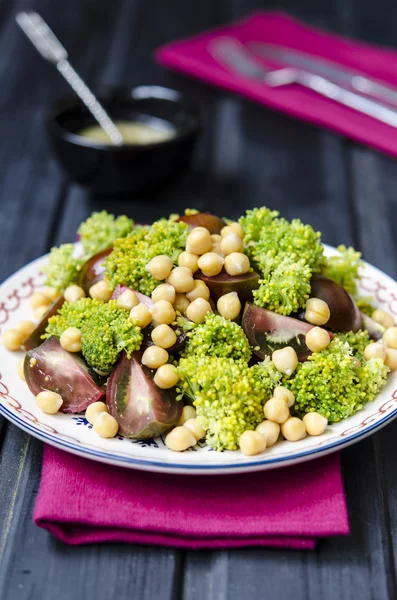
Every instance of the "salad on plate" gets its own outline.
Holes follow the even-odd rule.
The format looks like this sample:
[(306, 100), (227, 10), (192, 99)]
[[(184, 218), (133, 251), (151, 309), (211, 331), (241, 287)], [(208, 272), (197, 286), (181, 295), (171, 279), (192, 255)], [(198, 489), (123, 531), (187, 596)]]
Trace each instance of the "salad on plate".
[(376, 397), (387, 381), (388, 373), (397, 369), (397, 328), (391, 315), (372, 306), (371, 298), (359, 296), (357, 287), (362, 256), (352, 248), (338, 247), (339, 255), (325, 256), (319, 233), (298, 219), (288, 220), (265, 207), (248, 210), (237, 222), (188, 208), (183, 216), (174, 214), (148, 225), (138, 225), (126, 216), (115, 217), (104, 211), (92, 214), (78, 229), (79, 241), (52, 249), (44, 270), (47, 280), (44, 288), (34, 293), (30, 301), (38, 320), (24, 320), (2, 334), (2, 342), (9, 351), (26, 350), (25, 358), (18, 364), (18, 370), (43, 413), (82, 413), (101, 438), (120, 436), (142, 440), (165, 434), (166, 447), (178, 453), (204, 441), (215, 451), (240, 449), (245, 456), (257, 455), (280, 440), (294, 441), (323, 434), (327, 427), (356, 413)]

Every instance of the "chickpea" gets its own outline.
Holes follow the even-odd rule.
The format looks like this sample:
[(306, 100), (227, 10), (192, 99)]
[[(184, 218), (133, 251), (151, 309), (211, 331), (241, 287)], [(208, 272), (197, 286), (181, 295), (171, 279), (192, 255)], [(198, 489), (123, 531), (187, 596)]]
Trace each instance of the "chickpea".
[(391, 370), (389, 371), (393, 371), (397, 369), (397, 351), (396, 349), (389, 348), (386, 350), (385, 365)]
[(397, 349), (397, 327), (393, 326), (388, 328), (383, 335), (383, 339), (387, 346), (388, 347), (393, 349)]
[(60, 394), (50, 391), (45, 390), (39, 393), (36, 397), (36, 403), (39, 409), (43, 412), (47, 414), (56, 414), (59, 410), (63, 404), (63, 400)]
[(186, 311), (186, 315), (189, 319), (195, 323), (199, 324), (204, 322), (206, 314), (212, 311), (211, 306), (208, 301), (202, 298), (197, 298), (191, 302)]
[(129, 311), (134, 307), (138, 305), (139, 303), (138, 297), (134, 291), (127, 288), (117, 299), (117, 305), (120, 307)]
[(184, 251), (179, 255), (178, 260), (178, 266), (189, 268), (194, 274), (198, 269), (198, 259), (199, 257), (195, 254), (185, 251)]
[(10, 329), (5, 331), (1, 337), (1, 341), (7, 350), (16, 351), (20, 350), (23, 340), (23, 336), (19, 330), (15, 329)]
[(212, 277), (218, 275), (222, 271), (224, 260), (220, 255), (214, 252), (208, 252), (199, 257), (198, 261), (198, 265), (200, 269), (205, 276)]
[(281, 430), (282, 434), (286, 440), (291, 441), (297, 441), (304, 438), (306, 435), (306, 430), (304, 422), (300, 419), (296, 417), (291, 417), (281, 425)]
[(209, 230), (203, 227), (195, 227), (189, 234), (187, 238), (186, 245), (186, 250), (191, 253), (198, 255), (201, 255), (211, 250), (213, 244)]
[(162, 348), (168, 349), (176, 343), (176, 335), (172, 328), (165, 324), (160, 324), (152, 330), (151, 335), (152, 340), (154, 344)]
[(191, 291), (186, 294), (186, 298), (190, 303), (198, 298), (202, 298), (209, 301), (210, 295), (210, 291), (207, 285), (201, 280), (194, 280), (194, 286)]
[(34, 310), (42, 306), (44, 306), (48, 307), (49, 303), (50, 303), (48, 298), (44, 293), (40, 292), (36, 292), (32, 295), (31, 300), (31, 306)]
[(151, 297), (154, 302), (157, 302), (161, 300), (165, 300), (173, 304), (175, 300), (176, 295), (175, 288), (171, 285), (167, 283), (163, 283), (156, 287), (153, 291)]
[(16, 326), (16, 329), (20, 332), (23, 337), (24, 340), (32, 334), (36, 327), (36, 325), (34, 322), (26, 320), (22, 320), (24, 321), (20, 321)]
[(165, 439), (165, 444), (170, 450), (175, 452), (179, 452), (183, 451), (196, 444), (196, 440), (193, 434), (190, 430), (183, 426), (178, 426), (171, 430), (168, 434)]
[(176, 296), (174, 304), (174, 309), (182, 314), (185, 314), (186, 310), (190, 303), (186, 295), (184, 294), (176, 294)]
[(85, 412), (85, 417), (90, 424), (93, 425), (98, 417), (98, 416), (104, 412), (108, 412), (107, 406), (104, 402), (96, 401), (98, 402), (94, 402), (88, 406)]
[(52, 287), (46, 286), (41, 291), (47, 298), (49, 302), (49, 303), (53, 303), (60, 295), (60, 293), (56, 289)]
[(325, 417), (320, 414), (316, 412), (311, 412), (306, 414), (303, 418), (303, 422), (305, 426), (306, 430), (309, 435), (314, 436), (321, 435), (325, 430), (329, 421)]
[(259, 432), (255, 431), (245, 431), (240, 437), (239, 441), (239, 445), (242, 453), (247, 456), (250, 456), (258, 454), (264, 451), (266, 447), (266, 440)]
[(352, 363), (352, 367), (356, 370), (360, 368), (361, 366), (361, 361), (356, 357), (352, 357), (351, 359)]
[(237, 222), (230, 222), (226, 227), (222, 228), (221, 232), (221, 236), (224, 237), (230, 234), (231, 233), (233, 233), (237, 235), (242, 239), (245, 237), (245, 233), (241, 225)]
[(384, 326), (385, 328), (389, 328), (394, 326), (395, 322), (394, 323), (394, 318), (387, 312), (382, 309), (377, 309), (373, 312), (372, 317), (372, 319)]
[(278, 386), (274, 389), (273, 396), (276, 398), (281, 398), (286, 402), (288, 407), (292, 407), (295, 401), (295, 397), (293, 393), (287, 388), (283, 386)]
[(25, 381), (24, 366), (24, 359), (21, 359), (17, 364), (17, 373), (21, 380)]
[(364, 356), (365, 360), (369, 360), (372, 358), (380, 358), (385, 361), (386, 355), (386, 349), (382, 341), (371, 343), (366, 346), (364, 350)]
[(48, 307), (47, 305), (44, 305), (40, 306), (34, 311), (35, 317), (37, 320), (38, 321), (42, 320), (42, 319), (47, 312), (48, 311)]
[(100, 437), (105, 438), (111, 438), (115, 437), (117, 433), (119, 428), (118, 423), (115, 418), (106, 412), (102, 412), (102, 413), (98, 415), (94, 422), (93, 427), (95, 431)]
[(202, 427), (199, 422), (197, 418), (190, 418), (192, 419), (188, 419), (184, 424), (184, 427), (188, 428), (193, 434), (197, 442), (205, 437), (206, 432)]
[(177, 267), (172, 270), (170, 275), (167, 280), (167, 283), (173, 286), (176, 292), (181, 293), (186, 293), (192, 290), (194, 285), (194, 281), (192, 271), (186, 267)]
[(325, 349), (329, 345), (330, 341), (330, 336), (326, 330), (316, 326), (311, 329), (305, 336), (305, 341), (308, 348), (313, 352), (319, 352)]
[(288, 346), (287, 347), (274, 351), (272, 355), (272, 362), (276, 367), (278, 371), (288, 376), (292, 375), (296, 368), (298, 364), (298, 359), (297, 355), (295, 351), (292, 347)]
[(146, 305), (142, 303), (140, 303), (131, 309), (129, 316), (132, 322), (142, 329), (146, 327), (151, 323), (152, 317), (151, 313)]
[(212, 234), (211, 237), (211, 239), (213, 243), (213, 245), (217, 244), (219, 245), (222, 239), (222, 236), (218, 234)]
[(75, 302), (87, 296), (83, 288), (75, 284), (74, 284), (67, 287), (64, 292), (64, 299), (69, 302)]
[(240, 313), (241, 309), (241, 303), (239, 298), (237, 292), (233, 291), (235, 292), (230, 292), (220, 297), (217, 302), (217, 309), (220, 315), (226, 319), (232, 320), (237, 318)]
[(223, 258), (225, 258), (225, 256), (221, 249), (221, 248), (220, 244), (214, 243), (212, 248), (212, 252), (216, 254), (217, 254)]
[(182, 411), (181, 416), (178, 422), (178, 425), (182, 426), (186, 422), (191, 419), (195, 419), (196, 417), (196, 411), (194, 407), (189, 405), (187, 405), (183, 407)]
[(242, 239), (237, 235), (233, 233), (230, 233), (222, 239), (220, 245), (220, 249), (222, 253), (226, 256), (234, 252), (243, 252), (244, 247)]
[(284, 399), (279, 397), (277, 398), (272, 398), (265, 403), (264, 408), (264, 414), (267, 419), (275, 422), (280, 424), (285, 422), (289, 418), (290, 414), (288, 406)]
[(318, 298), (309, 298), (306, 303), (305, 316), (306, 321), (312, 324), (317, 325), (322, 325), (326, 324), (329, 320), (330, 316), (330, 310), (326, 302)]
[(101, 280), (90, 287), (89, 294), (91, 298), (105, 302), (109, 301), (112, 295), (112, 291), (109, 286), (106, 280)]
[(167, 363), (169, 356), (168, 352), (163, 348), (153, 345), (155, 346), (149, 346), (144, 352), (141, 360), (142, 364), (152, 369), (157, 369), (161, 366)]
[(262, 435), (266, 441), (266, 447), (270, 447), (276, 443), (279, 437), (280, 431), (280, 424), (269, 420), (265, 420), (257, 426), (256, 431)]
[(172, 259), (165, 255), (157, 255), (146, 265), (145, 269), (150, 273), (154, 279), (159, 280), (165, 280), (169, 275), (171, 271), (173, 266)]
[(233, 252), (225, 257), (225, 270), (229, 275), (234, 276), (241, 275), (247, 273), (250, 269), (250, 265), (248, 257), (244, 254), (239, 252)]
[(60, 343), (63, 349), (67, 351), (72, 353), (81, 351), (81, 332), (78, 328), (74, 327), (69, 327), (61, 334), (60, 339)]
[(158, 368), (155, 374), (154, 378), (154, 382), (159, 388), (164, 389), (168, 389), (176, 385), (180, 378), (179, 374), (176, 367), (171, 364), (164, 364)]
[(165, 300), (160, 300), (154, 304), (150, 310), (152, 316), (156, 323), (161, 324), (170, 324), (175, 321), (176, 315), (175, 311), (171, 303)]

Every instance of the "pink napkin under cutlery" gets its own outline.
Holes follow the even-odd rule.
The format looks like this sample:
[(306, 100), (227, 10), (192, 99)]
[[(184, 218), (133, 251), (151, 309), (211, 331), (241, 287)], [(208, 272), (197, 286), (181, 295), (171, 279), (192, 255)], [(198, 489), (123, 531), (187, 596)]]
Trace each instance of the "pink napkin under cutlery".
[(45, 445), (42, 477), (34, 514), (34, 521), (64, 542), (75, 545), (103, 542), (122, 542), (159, 545), (189, 549), (261, 546), (281, 547), (295, 549), (313, 549), (317, 540), (323, 537), (348, 534), (349, 527), (338, 453), (295, 466), (243, 475), (211, 476), (191, 476), (153, 473), (110, 466), (75, 456)]
[[(251, 50), (257, 43), (273, 44), (301, 52), (309, 56), (321, 58), (364, 75), (386, 85), (397, 87), (397, 51), (382, 48), (354, 41), (309, 27), (283, 13), (259, 12), (242, 21), (187, 39), (170, 43), (156, 51), (156, 57), (162, 64), (214, 85), (243, 95), (268, 107), (337, 132), (343, 135), (397, 157), (397, 129), (319, 95), (315, 92), (293, 84), (273, 89), (260, 81), (240, 76), (215, 59), (211, 51), (214, 41), (226, 36), (235, 39)], [(274, 69), (276, 63), (270, 64), (257, 56), (258, 63)]]

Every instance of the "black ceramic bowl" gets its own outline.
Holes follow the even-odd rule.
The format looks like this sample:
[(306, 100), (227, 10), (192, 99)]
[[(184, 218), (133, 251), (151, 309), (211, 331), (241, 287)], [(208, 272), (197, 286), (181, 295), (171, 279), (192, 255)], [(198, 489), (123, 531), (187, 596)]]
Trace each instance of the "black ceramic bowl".
[(61, 165), (73, 180), (88, 187), (96, 194), (110, 196), (133, 196), (149, 193), (174, 180), (189, 168), (199, 127), (198, 113), (184, 101), (179, 92), (158, 86), (140, 86), (129, 89), (123, 88), (110, 88), (98, 95), (99, 100), (114, 120), (139, 121), (149, 124), (159, 119), (174, 128), (174, 136), (162, 142), (142, 145), (125, 145), (118, 147), (102, 144), (77, 134), (80, 130), (96, 123), (79, 99), (71, 97), (58, 101), (52, 110), (48, 122), (48, 129), (53, 147)]

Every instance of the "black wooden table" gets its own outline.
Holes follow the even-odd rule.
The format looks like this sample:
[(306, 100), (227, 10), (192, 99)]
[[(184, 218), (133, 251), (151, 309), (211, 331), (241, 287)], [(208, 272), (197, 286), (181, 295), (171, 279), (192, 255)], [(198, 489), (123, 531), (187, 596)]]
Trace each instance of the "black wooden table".
[[(324, 242), (353, 244), (374, 264), (396, 277), (395, 213), (397, 202), (397, 162), (332, 134), (289, 119), (244, 100), (162, 70), (150, 57), (155, 46), (230, 21), (258, 8), (282, 8), (312, 24), (365, 40), (396, 47), (397, 3), (393, 0), (337, 0), (325, 3), (314, 0), (204, 0), (193, 2), (181, 0), (69, 0), (65, 2), (0, 0), (0, 281), (56, 244), (72, 240), (78, 224), (94, 209), (106, 208), (117, 213), (125, 212), (139, 221), (151, 220), (190, 205), (202, 209), (216, 206), (219, 213), (236, 217), (248, 207), (264, 205), (280, 210), (288, 217), (298, 216), (324, 232)], [(42, 444), (0, 419), (0, 600), (69, 600), (118, 598), (208, 600), (249, 598), (310, 600), (396, 599), (397, 499), (396, 422), (372, 437), (341, 453), (351, 524), (351, 536), (323, 541), (314, 552), (255, 549), (224, 551), (182, 551), (162, 548), (121, 545), (67, 547), (33, 525), (32, 512), (39, 483)], [(206, 123), (195, 158), (194, 171), (182, 182), (146, 201), (112, 202), (95, 199), (66, 179), (55, 164), (43, 130), (47, 107), (55, 97), (68, 91), (58, 75), (44, 64), (14, 24), (15, 11), (32, 6), (46, 18), (70, 50), (72, 62), (91, 85), (157, 83), (178, 87), (200, 106)]]

